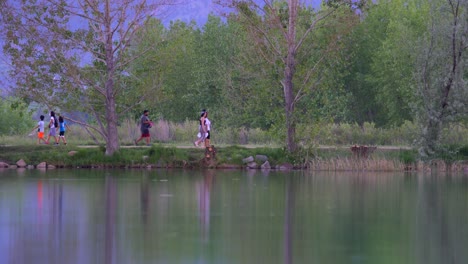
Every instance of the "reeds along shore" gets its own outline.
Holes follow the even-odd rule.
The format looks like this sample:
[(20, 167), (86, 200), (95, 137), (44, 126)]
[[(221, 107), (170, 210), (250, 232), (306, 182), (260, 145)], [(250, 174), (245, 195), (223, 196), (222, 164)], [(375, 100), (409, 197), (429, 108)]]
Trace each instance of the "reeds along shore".
[(468, 173), (468, 161), (459, 161), (449, 164), (442, 160), (433, 160), (426, 162), (420, 161), (408, 164), (397, 160), (379, 159), (372, 158), (366, 159), (344, 158), (339, 158), (321, 159), (320, 158), (311, 160), (306, 163), (306, 167), (310, 170), (327, 171), (415, 171), (426, 172), (430, 171), (449, 172), (461, 172)]

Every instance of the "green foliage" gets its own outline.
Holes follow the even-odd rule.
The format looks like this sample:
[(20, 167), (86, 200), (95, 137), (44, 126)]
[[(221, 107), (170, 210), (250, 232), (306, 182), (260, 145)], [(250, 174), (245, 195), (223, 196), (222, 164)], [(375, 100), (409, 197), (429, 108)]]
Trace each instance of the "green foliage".
[(417, 159), (417, 155), (418, 155), (417, 151), (413, 150), (401, 150), (399, 153), (399, 160), (405, 164), (406, 165), (411, 165), (416, 163)]
[(404, 121), (413, 119), (410, 107), (414, 99), (414, 83), (413, 74), (416, 55), (413, 42), (426, 32), (425, 24), (428, 14), (428, 2), (416, 0), (410, 1), (389, 1), (385, 0), (370, 4), (365, 14), (365, 18), (355, 29), (346, 47), (351, 55), (351, 66), (345, 79), (351, 98), (349, 108), (349, 118), (361, 124), (365, 122), (374, 122), (378, 126), (401, 125)]
[(430, 158), (442, 156), (449, 159), (453, 152), (451, 148), (442, 146), (442, 133), (444, 129), (464, 118), (468, 112), (468, 86), (466, 80), (467, 61), (466, 56), (467, 52), (466, 45), (468, 22), (468, 1), (456, 0), (452, 2), (436, 1), (431, 6), (431, 15), (427, 24), (428, 32), (414, 44), (417, 54), (417, 64), (414, 71), (414, 76), (417, 81), (417, 100), (414, 105), (416, 119), (421, 126), (420, 136), (418, 142), (420, 154), (426, 158)]
[(167, 147), (160, 145), (153, 145), (148, 152), (149, 157), (153, 160), (157, 162), (157, 161), (170, 162), (177, 160), (188, 160), (188, 156), (185, 155), (186, 153), (180, 149), (173, 147)]
[(468, 145), (464, 145), (459, 148), (458, 152), (460, 159), (468, 159)]
[(13, 97), (8, 97), (0, 99), (0, 135), (23, 135), (27, 133), (32, 131), (32, 129), (39, 120), (35, 121), (31, 119), (32, 110), (28, 109), (28, 105), (21, 100), (17, 98)]
[(240, 146), (233, 145), (235, 146), (231, 146), (218, 149), (217, 155), (218, 163), (242, 164), (242, 160), (250, 156), (263, 155), (268, 156), (268, 161), (272, 164), (280, 164), (286, 162), (293, 162), (294, 158), (283, 148), (266, 148), (262, 147), (258, 148), (247, 148)]

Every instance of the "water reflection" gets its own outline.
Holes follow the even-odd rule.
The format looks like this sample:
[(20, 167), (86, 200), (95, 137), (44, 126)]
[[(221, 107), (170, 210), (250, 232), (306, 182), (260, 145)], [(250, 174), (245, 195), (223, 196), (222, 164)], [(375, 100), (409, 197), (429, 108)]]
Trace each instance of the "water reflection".
[(409, 263), (413, 264), (466, 263), (468, 254), (465, 249), (468, 245), (468, 179), (464, 176), (368, 173), (326, 173), (239, 171), (208, 170), (204, 171), (148, 171), (144, 170), (118, 171), (48, 171), (26, 170), (19, 173), (12, 170), (0, 172), (0, 263), (269, 263)]
[(204, 243), (207, 243), (209, 239), (210, 217), (210, 211), (211, 189), (213, 184), (215, 171), (213, 170), (205, 170), (200, 180), (196, 184), (197, 189), (199, 217), (201, 233), (202, 236), (201, 239)]

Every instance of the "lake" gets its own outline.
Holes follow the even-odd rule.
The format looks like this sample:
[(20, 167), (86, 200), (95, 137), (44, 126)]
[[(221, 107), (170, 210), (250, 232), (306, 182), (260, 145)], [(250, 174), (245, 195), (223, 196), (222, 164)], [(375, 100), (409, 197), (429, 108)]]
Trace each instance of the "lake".
[(61, 169), (45, 171), (4, 169), (0, 173), (0, 263), (87, 263), (239, 263), (243, 264), (256, 263), (319, 263), (323, 264), (358, 263), (425, 264), (468, 263), (468, 176), (459, 176), (369, 172), (313, 172), (303, 171), (281, 172), (204, 170), (71, 170)]

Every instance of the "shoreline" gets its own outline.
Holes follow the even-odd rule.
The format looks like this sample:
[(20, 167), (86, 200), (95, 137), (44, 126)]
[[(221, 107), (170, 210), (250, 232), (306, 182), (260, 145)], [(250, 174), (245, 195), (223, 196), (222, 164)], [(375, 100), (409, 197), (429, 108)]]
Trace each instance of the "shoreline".
[(403, 172), (440, 171), (468, 173), (468, 159), (453, 160), (449, 162), (439, 159), (424, 162), (416, 159), (414, 150), (406, 146), (321, 146), (315, 149), (315, 153), (304, 152), (294, 156), (288, 154), (281, 148), (246, 146), (233, 146), (213, 147), (211, 151), (207, 148), (196, 148), (192, 146), (171, 146), (159, 144), (148, 146), (123, 146), (117, 155), (110, 157), (104, 155), (105, 147), (94, 145), (75, 145), (47, 146), (43, 145), (25, 146), (0, 146), (0, 168), (9, 169), (107, 169), (203, 169), (256, 170), (286, 171), (291, 170), (326, 171), (399, 171)]

